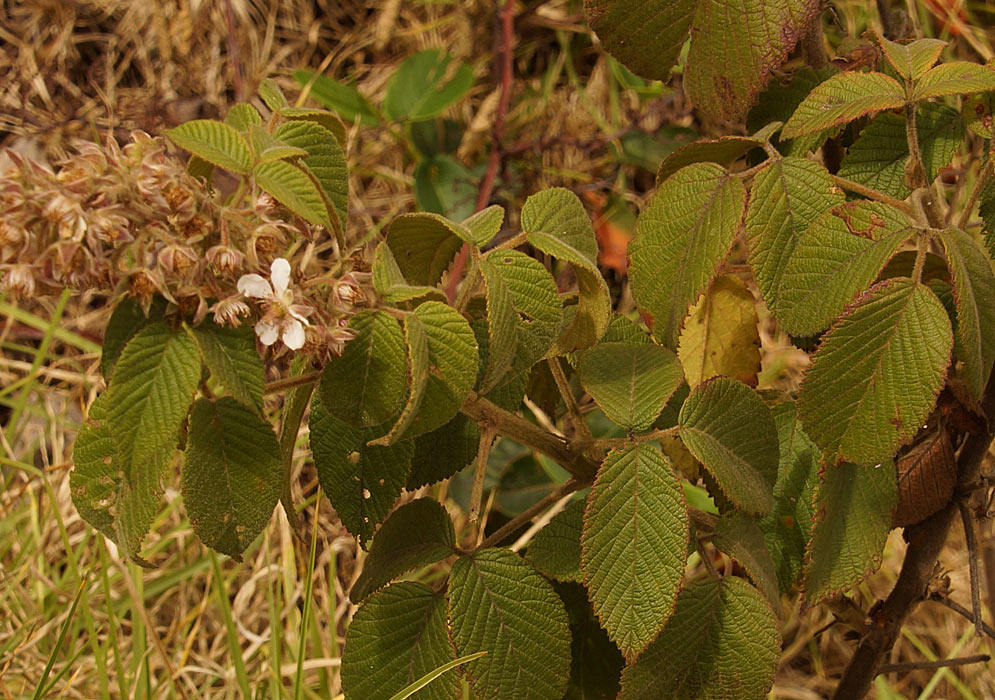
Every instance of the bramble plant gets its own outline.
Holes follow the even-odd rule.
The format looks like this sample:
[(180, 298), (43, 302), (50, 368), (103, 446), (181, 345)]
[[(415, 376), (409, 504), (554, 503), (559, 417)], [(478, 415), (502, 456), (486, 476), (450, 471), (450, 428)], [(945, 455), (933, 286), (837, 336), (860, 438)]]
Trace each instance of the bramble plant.
[[(990, 153), (995, 69), (965, 61), (942, 61), (944, 41), (871, 39), (872, 61), (843, 70), (827, 62), (816, 0), (746, 0), (747, 11), (694, 0), (585, 0), (587, 16), (604, 49), (645, 79), (665, 79), (686, 45), (683, 87), (705, 119), (746, 123), (749, 134), (700, 140), (667, 155), (629, 247), (628, 280), (639, 314), (614, 314), (590, 217), (576, 194), (557, 187), (526, 198), (514, 234), (496, 241), (507, 212), (493, 204), (457, 221), (425, 211), (391, 220), (372, 254), (347, 248), (348, 193), (343, 122), (331, 111), (291, 106), (273, 82), (260, 86), (269, 115), (238, 103), (223, 121), (195, 120), (166, 133), (193, 156), (186, 171), (164, 154), (165, 143), (141, 134), (128, 146), (89, 147), (53, 174), (22, 160), (0, 188), (2, 267), (7, 290), (25, 295), (72, 289), (104, 292), (114, 306), (103, 349), (104, 391), (75, 442), (71, 496), (80, 514), (138, 563), (177, 450), (184, 506), (202, 542), (237, 559), (264, 528), (279, 500), (293, 521), (290, 469), (297, 436), (305, 419), (319, 482), (344, 525), (369, 552), (349, 595), (357, 606), (342, 656), (342, 687), (348, 699), (388, 700), (423, 680), (415, 698), (460, 698), (460, 676), (480, 700), (580, 697), (749, 699), (767, 697), (779, 662), (781, 596), (857, 607), (843, 595), (878, 568), (890, 529), (905, 526), (909, 549), (896, 587), (870, 618), (860, 609), (861, 640), (836, 692), (839, 699), (864, 696), (912, 606), (924, 597), (939, 549), (973, 486), (991, 441), (995, 391), (989, 387), (995, 352), (995, 194)], [(469, 67), (460, 66), (419, 95), (397, 95), (379, 110), (319, 75), (301, 74), (347, 122), (433, 118), (468, 89)], [(812, 360), (796, 393), (757, 390), (760, 361), (757, 306), (749, 283), (777, 324)], [(502, 497), (488, 464), (534, 454), (550, 477), (542, 495), (514, 505), (511, 520), (487, 534), (480, 520), (485, 487)], [(464, 472), (460, 501), (480, 531), (458, 534), (438, 484)], [(957, 153), (980, 138), (987, 148), (950, 187), (940, 176)], [(431, 50), (407, 68), (446, 73), (449, 57)], [(773, 79), (800, 40), (810, 65)], [(209, 187), (214, 167), (240, 177), (231, 193)], [(430, 565), (443, 572), (429, 584), (400, 578)], [(979, 201), (984, 235), (971, 222)], [(744, 244), (747, 267), (731, 262)], [(568, 267), (575, 286), (558, 288)]]

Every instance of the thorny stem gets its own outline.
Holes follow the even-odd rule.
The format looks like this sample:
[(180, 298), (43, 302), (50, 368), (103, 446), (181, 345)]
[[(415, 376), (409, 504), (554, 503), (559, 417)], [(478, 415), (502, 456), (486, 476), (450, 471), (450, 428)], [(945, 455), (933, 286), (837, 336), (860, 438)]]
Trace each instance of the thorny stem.
[(313, 371), (315, 372), (306, 373), (281, 379), (266, 383), (264, 390), (264, 394), (276, 393), (290, 389), (316, 383), (320, 377), (321, 371)]
[(892, 197), (888, 195), (850, 180), (835, 175), (831, 175), (834, 183), (845, 189), (894, 207), (904, 212), (909, 216), (914, 218), (918, 215), (914, 207), (907, 202)]
[(921, 281), (922, 277), (922, 273), (931, 238), (929, 233), (920, 231), (917, 235), (917, 243), (916, 256), (913, 269), (912, 276), (913, 281), (918, 285)]
[(475, 458), (474, 477), (471, 493), (469, 513), (470, 522), (475, 522), (480, 518), (482, 496), (490, 449), (497, 432), (492, 428), (485, 428), (481, 433), (477, 454)]
[(943, 227), (943, 219), (936, 189), (929, 180), (924, 167), (918, 136), (916, 121), (916, 104), (910, 101), (905, 106), (905, 120), (906, 134), (910, 155), (908, 163), (912, 170), (910, 174), (912, 182), (913, 189), (925, 188), (925, 195), (920, 198), (930, 227)]
[(502, 541), (539, 514), (556, 503), (565, 496), (578, 490), (584, 486), (577, 479), (571, 478), (541, 500), (512, 519), (478, 544), (472, 551), (476, 551), (494, 546)]

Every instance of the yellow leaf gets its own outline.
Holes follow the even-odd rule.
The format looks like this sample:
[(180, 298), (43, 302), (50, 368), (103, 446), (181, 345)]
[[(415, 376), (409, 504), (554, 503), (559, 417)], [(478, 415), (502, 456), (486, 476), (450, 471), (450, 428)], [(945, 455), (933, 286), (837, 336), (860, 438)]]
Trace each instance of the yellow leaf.
[(714, 376), (724, 376), (739, 380), (751, 386), (756, 386), (760, 363), (758, 320), (753, 296), (737, 276), (720, 276), (713, 281), (707, 293), (693, 306), (680, 334), (678, 353), (687, 380), (692, 389), (702, 382)]

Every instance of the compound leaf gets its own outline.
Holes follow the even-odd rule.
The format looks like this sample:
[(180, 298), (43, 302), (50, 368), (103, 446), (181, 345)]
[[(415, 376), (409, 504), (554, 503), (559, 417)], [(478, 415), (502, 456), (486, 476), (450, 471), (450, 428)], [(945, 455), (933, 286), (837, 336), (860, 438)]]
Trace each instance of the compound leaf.
[[(803, 66), (796, 68), (785, 82), (773, 83), (763, 92), (757, 104), (750, 112), (747, 119), (747, 129), (752, 132), (772, 123), (780, 122), (782, 126), (817, 85), (840, 71), (835, 65), (831, 64), (818, 70)], [(837, 134), (842, 130), (842, 125), (829, 128), (789, 140), (785, 139), (779, 144), (779, 150), (785, 155), (802, 156), (816, 149), (828, 138)]]
[(478, 425), (459, 412), (449, 422), (433, 431), (417, 437), (414, 442), (415, 446), (406, 488), (411, 490), (443, 480), (454, 475), (472, 462), (478, 451), (481, 434)]
[(271, 424), (260, 416), (256, 410), (230, 397), (223, 397), (215, 401), (200, 398), (193, 406), (186, 449), (184, 453), (181, 486), (185, 506), (195, 533), (209, 547), (237, 559), (266, 525), (280, 497), (282, 486), (282, 462), (280, 446)]
[(253, 176), (256, 182), (261, 188), (294, 213), (311, 223), (325, 226), (334, 229), (322, 194), (315, 183), (304, 170), (289, 162), (278, 160), (259, 163), (253, 170)]
[(424, 212), (403, 214), (393, 220), (387, 232), (386, 241), (404, 278), (414, 285), (436, 285), (455, 256), (465, 242), (473, 243), (473, 237), (469, 230), (439, 214)]
[(830, 208), (845, 201), (843, 193), (834, 185), (831, 175), (822, 165), (806, 158), (788, 157), (776, 160), (755, 177), (745, 221), (746, 237), (750, 252), (749, 261), (764, 300), (775, 315), (782, 309), (781, 296), (782, 278), (802, 234), (813, 221)]
[(535, 700), (560, 700), (566, 690), (571, 660), (568, 620), (562, 602), (546, 579), (514, 553), (503, 549), (486, 549), (458, 559), (452, 569), (449, 587), (449, 610), (453, 641), (460, 656), (486, 650), (486, 656), (467, 664), (466, 673), (476, 697), (482, 700), (504, 700), (508, 698)]
[(679, 0), (675, 2), (640, 2), (636, 0), (584, 0), (589, 25), (598, 36), (604, 49), (636, 74), (649, 79), (666, 80), (687, 38), (698, 3), (694, 0)]
[(360, 311), (350, 321), (349, 326), (355, 335), (345, 346), (341, 355), (331, 357), (326, 364), (318, 388), (324, 407), (339, 420), (357, 427), (370, 427), (379, 425), (397, 415), (403, 406), (408, 380), (404, 365), (405, 357), (403, 333), (397, 321), (388, 313), (380, 311)]
[(691, 310), (680, 336), (677, 355), (683, 368), (684, 376), (691, 388), (714, 376), (727, 376), (755, 387), (761, 364), (758, 319), (753, 295), (738, 277), (724, 275), (714, 279), (707, 292)]
[(762, 515), (769, 512), (773, 504), (772, 490), (776, 480), (779, 458), (776, 426), (770, 411), (759, 395), (742, 383), (722, 376), (700, 384), (685, 400), (678, 417), (679, 435), (686, 447), (709, 471), (730, 501), (745, 512)]
[(448, 70), (453, 57), (439, 49), (427, 49), (414, 54), (404, 61), (388, 82), (383, 106), (385, 114), (393, 120), (407, 119), (413, 121), (420, 121), (437, 116), (447, 107), (462, 97), (473, 84), (473, 69), (468, 65), (460, 63), (455, 71)]
[(248, 174), (252, 166), (252, 160), (248, 143), (239, 131), (231, 125), (215, 120), (199, 119), (189, 121), (166, 131), (166, 135), (176, 144), (205, 161), (239, 174)]
[(289, 146), (303, 149), (307, 154), (302, 163), (314, 176), (328, 200), (332, 203), (339, 222), (343, 227), (348, 218), (348, 173), (345, 155), (334, 134), (319, 123), (305, 120), (294, 120), (281, 125), (275, 132), (275, 137)]
[[(420, 583), (406, 581), (394, 584), (370, 597), (358, 610), (349, 626), (342, 661), (342, 687), (347, 697), (365, 700), (394, 700), (395, 694), (425, 675), (455, 658), (448, 636), (446, 596)], [(451, 700), (458, 695), (458, 678), (449, 672), (410, 697), (419, 700)]]
[(488, 334), (488, 353), (486, 369), (479, 387), (480, 392), (485, 393), (495, 386), (513, 365), (518, 347), (518, 335), (517, 331), (519, 319), (512, 294), (504, 275), (487, 257), (478, 261), (486, 289), (486, 303)]
[(452, 522), (444, 506), (432, 498), (422, 498), (407, 503), (391, 513), (378, 532), (372, 544), (360, 575), (350, 591), (350, 599), (355, 603), (359, 603), (372, 593), (386, 585), (395, 578), (412, 569), (439, 561), (454, 553), (455, 535)]
[(845, 72), (833, 76), (818, 85), (801, 104), (782, 129), (782, 137), (788, 139), (847, 123), (872, 111), (902, 107), (906, 102), (905, 90), (898, 81), (882, 73), (871, 72), (867, 73)]
[(550, 578), (560, 581), (580, 582), (582, 577), (580, 566), (581, 560), (581, 539), (586, 500), (576, 500), (569, 503), (561, 512), (556, 514), (546, 526), (542, 528), (529, 545), (525, 558), (541, 573)]
[(879, 42), (888, 61), (903, 78), (915, 80), (919, 78), (935, 64), (947, 42), (938, 39), (926, 38), (907, 43), (898, 43), (883, 37), (878, 37)]
[(224, 119), (225, 123), (239, 131), (246, 132), (250, 126), (262, 124), (262, 119), (257, 109), (250, 104), (246, 103), (235, 103), (228, 111)]
[(374, 252), (374, 259), (372, 267), (372, 275), (374, 288), (388, 303), (397, 304), (418, 300), (433, 299), (439, 301), (446, 301), (445, 292), (437, 287), (425, 285), (411, 285), (404, 277), (387, 242), (384, 241), (378, 244)]
[(376, 126), (380, 124), (380, 120), (375, 109), (370, 105), (369, 101), (354, 88), (322, 75), (316, 75), (313, 71), (299, 70), (293, 73), (294, 78), (303, 88), (310, 84), (308, 95), (338, 115), (346, 122), (353, 123), (358, 120), (360, 124), (367, 126)]
[(657, 172), (656, 184), (658, 186), (670, 176), (685, 166), (702, 162), (710, 162), (719, 164), (726, 167), (730, 166), (753, 149), (762, 146), (764, 141), (755, 137), (730, 135), (712, 139), (706, 139), (693, 142), (677, 149), (664, 158)]
[(939, 234), (944, 247), (952, 281), (957, 320), (956, 327), (957, 344), (956, 349), (962, 357), (963, 363), (961, 375), (968, 387), (979, 401), (989, 379), (995, 359), (995, 280), (990, 259), (972, 236), (959, 229), (949, 228)]
[(371, 446), (367, 442), (384, 434), (386, 426), (364, 429), (352, 427), (332, 416), (324, 406), (319, 392), (312, 400), (309, 423), (311, 448), (319, 482), (344, 526), (364, 543), (370, 539), (378, 524), (384, 520), (405, 485), (414, 449), (411, 440), (388, 446)]
[(891, 459), (875, 465), (860, 465), (845, 463), (828, 467), (823, 471), (822, 480), (816, 491), (814, 525), (807, 551), (805, 569), (805, 589), (808, 600), (813, 604), (855, 586), (880, 566), (885, 542), (891, 529), (892, 513), (898, 499), (895, 467)]
[(609, 635), (628, 659), (636, 658), (654, 638), (671, 615), (686, 563), (689, 522), (683, 490), (669, 463), (657, 447), (645, 444), (609, 453), (603, 462), (589, 496), (581, 541), (582, 552), (581, 569), (595, 612)]
[(777, 622), (770, 605), (759, 592), (743, 579), (729, 576), (720, 579), (708, 578), (689, 584), (679, 595), (675, 611), (660, 634), (635, 663), (623, 670), (621, 700), (763, 700), (770, 689), (781, 653)]
[(257, 412), (262, 412), (265, 381), (265, 371), (256, 346), (256, 335), (250, 326), (234, 327), (221, 326), (207, 320), (193, 330), (206, 366), (213, 376), (221, 383), (222, 387), (242, 404), (256, 408)]
[(688, 310), (708, 284), (733, 243), (742, 218), (746, 195), (742, 180), (733, 177), (717, 164), (704, 163), (686, 166), (666, 180), (658, 189), (649, 205), (640, 216), (629, 248), (631, 264), (629, 271), (633, 294), (641, 307), (655, 318), (654, 334), (668, 347), (675, 348), (681, 324)]
[(491, 205), (473, 214), (462, 222), (462, 226), (469, 230), (476, 245), (483, 247), (492, 240), (500, 231), (504, 221), (505, 213), (504, 208), (499, 205)]
[(612, 421), (633, 431), (643, 431), (651, 426), (684, 379), (680, 363), (672, 351), (652, 343), (601, 343), (578, 354), (576, 371), (582, 385)]
[(922, 99), (991, 91), (995, 90), (995, 70), (986, 66), (963, 61), (954, 61), (936, 66), (924, 73), (920, 79), (915, 82), (912, 92), (912, 100), (917, 101)]
[(912, 438), (929, 413), (943, 385), (953, 343), (951, 324), (942, 304), (929, 288), (906, 278), (894, 278), (878, 283), (856, 301), (854, 305), (824, 337), (800, 386), (799, 412), (808, 435), (827, 453), (843, 460), (861, 463), (878, 463), (890, 458), (898, 447)]
[(743, 566), (753, 582), (776, 610), (779, 604), (778, 578), (774, 560), (765, 542), (764, 534), (755, 517), (734, 510), (722, 515), (716, 527), (713, 539), (715, 546), (735, 559)]

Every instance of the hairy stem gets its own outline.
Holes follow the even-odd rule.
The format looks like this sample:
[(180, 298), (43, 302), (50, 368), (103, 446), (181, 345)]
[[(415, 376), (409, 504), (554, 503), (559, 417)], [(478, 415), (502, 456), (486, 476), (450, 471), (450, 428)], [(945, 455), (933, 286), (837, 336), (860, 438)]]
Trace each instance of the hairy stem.
[(917, 217), (917, 212), (914, 207), (907, 202), (894, 198), (888, 195), (850, 180), (834, 175), (832, 177), (835, 184), (845, 189), (894, 207), (902, 211), (911, 217)]
[(285, 378), (267, 383), (264, 388), (264, 394), (276, 393), (290, 389), (316, 383), (320, 377), (321, 371), (315, 371)]
[(559, 358), (551, 358), (546, 361), (568, 411), (575, 430), (575, 434), (579, 440), (585, 444), (593, 442), (593, 437), (580, 409), (561, 364)]

